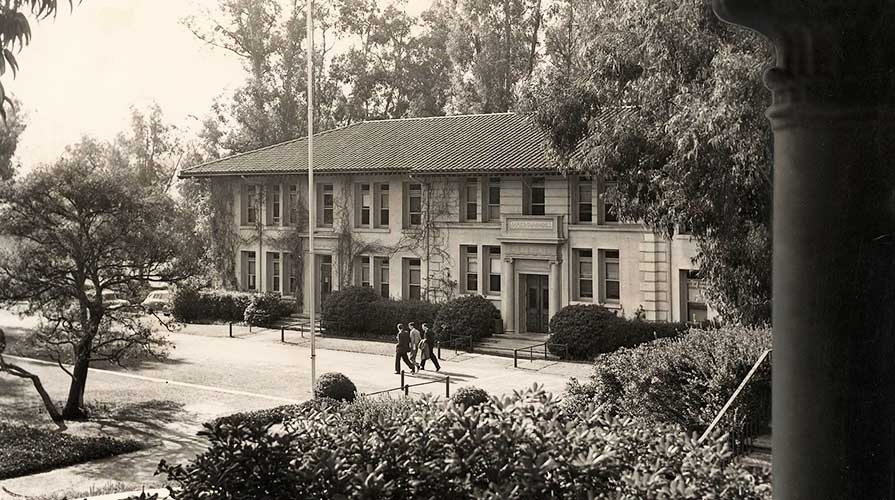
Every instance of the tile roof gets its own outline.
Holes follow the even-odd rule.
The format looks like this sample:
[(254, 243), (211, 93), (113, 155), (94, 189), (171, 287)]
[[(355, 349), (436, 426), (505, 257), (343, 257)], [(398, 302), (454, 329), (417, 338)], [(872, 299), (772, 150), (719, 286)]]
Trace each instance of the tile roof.
[[(384, 120), (363, 122), (315, 134), (314, 147), (315, 151), (314, 166), (315, 173), (366, 172), (426, 172), (435, 173), (509, 171), (548, 171), (556, 168), (548, 161), (544, 151), (545, 134), (524, 114), (501, 113)], [(183, 170), (180, 177), (194, 177), (226, 175), (294, 173), (307, 171), (307, 137), (297, 139), (213, 161)]]

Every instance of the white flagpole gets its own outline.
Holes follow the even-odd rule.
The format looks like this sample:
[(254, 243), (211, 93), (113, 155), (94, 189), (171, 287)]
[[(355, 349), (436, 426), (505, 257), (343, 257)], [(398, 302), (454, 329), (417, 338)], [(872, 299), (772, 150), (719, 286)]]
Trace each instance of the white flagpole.
[(309, 231), (309, 255), (310, 263), (307, 289), (309, 293), (311, 336), (310, 348), (311, 356), (311, 382), (312, 391), (316, 381), (316, 348), (315, 344), (316, 330), (316, 257), (314, 239), (314, 231), (316, 224), (316, 196), (313, 169), (314, 99), (314, 39), (313, 16), (313, 0), (307, 0), (306, 5), (307, 35), (307, 130), (308, 155), (307, 159), (308, 169), (308, 183)]

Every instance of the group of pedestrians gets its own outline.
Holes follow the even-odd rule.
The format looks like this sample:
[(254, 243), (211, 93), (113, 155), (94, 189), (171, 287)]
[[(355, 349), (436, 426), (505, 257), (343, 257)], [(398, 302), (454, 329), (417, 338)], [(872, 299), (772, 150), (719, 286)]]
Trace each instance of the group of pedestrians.
[[(424, 370), (427, 361), (431, 360), (439, 372), (441, 368), (434, 350), (435, 342), (435, 334), (427, 323), (422, 323), (422, 331), (416, 328), (415, 322), (410, 322), (407, 327), (402, 323), (397, 324), (395, 371), (396, 375), (400, 373), (400, 364), (402, 360), (414, 373), (418, 370)], [(416, 361), (419, 354), (419, 363)]]

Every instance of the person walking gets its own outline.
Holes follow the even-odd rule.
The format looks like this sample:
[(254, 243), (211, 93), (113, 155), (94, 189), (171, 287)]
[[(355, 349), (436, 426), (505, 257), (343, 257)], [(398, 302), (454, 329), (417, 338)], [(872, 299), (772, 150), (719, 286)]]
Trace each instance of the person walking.
[(401, 374), (400, 363), (402, 359), (406, 365), (410, 367), (412, 373), (415, 373), (415, 365), (411, 363), (407, 355), (410, 350), (410, 333), (402, 323), (397, 325), (398, 332), (396, 336), (396, 342), (395, 374)]
[(426, 322), (422, 326), (423, 330), (422, 334), (424, 339), (421, 342), (421, 347), (422, 353), (421, 357), (422, 361), (420, 365), (420, 369), (425, 369), (426, 360), (431, 359), (436, 368), (436, 372), (440, 371), (441, 367), (438, 359), (434, 352), (435, 335)]
[(417, 329), (414, 322), (409, 322), (410, 330), (410, 359), (414, 366), (419, 366), (417, 362), (417, 354), (419, 350), (419, 344), (422, 338), (421, 332)]

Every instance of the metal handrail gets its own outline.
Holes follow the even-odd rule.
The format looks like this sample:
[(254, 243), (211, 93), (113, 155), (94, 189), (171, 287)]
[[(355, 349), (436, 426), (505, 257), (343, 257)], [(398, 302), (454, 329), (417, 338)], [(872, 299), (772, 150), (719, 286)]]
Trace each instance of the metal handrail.
[[(545, 341), (545, 342), (513, 349), (514, 353), (514, 367), (518, 368), (518, 352), (520, 351), (529, 350), (529, 356), (530, 362), (533, 362), (533, 352), (534, 348), (544, 346), (544, 360), (548, 360), (548, 346), (552, 345), (555, 346), (561, 346), (565, 351), (566, 356), (567, 354), (568, 348), (565, 344), (555, 343), (550, 343), (549, 341)], [(560, 359), (564, 359), (564, 357), (560, 357)]]
[(450, 377), (449, 375), (439, 379), (413, 384), (405, 384), (405, 373), (403, 369), (400, 374), (401, 376), (401, 386), (396, 388), (392, 388), (371, 393), (361, 393), (360, 396), (371, 396), (396, 391), (403, 391), (405, 396), (409, 396), (409, 388), (437, 383), (445, 382), (445, 396), (450, 398)]
[(714, 430), (725, 415), (728, 410), (741, 393), (757, 371), (760, 366), (771, 353), (773, 349), (766, 349), (759, 357), (741, 383), (716, 416), (712, 422), (698, 440), (697, 443), (701, 444)]

